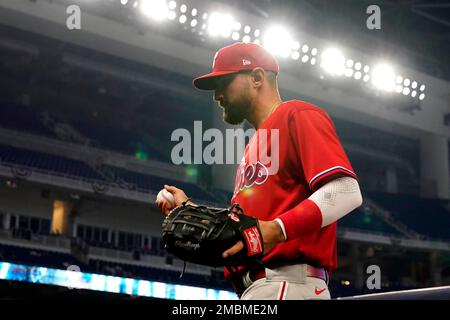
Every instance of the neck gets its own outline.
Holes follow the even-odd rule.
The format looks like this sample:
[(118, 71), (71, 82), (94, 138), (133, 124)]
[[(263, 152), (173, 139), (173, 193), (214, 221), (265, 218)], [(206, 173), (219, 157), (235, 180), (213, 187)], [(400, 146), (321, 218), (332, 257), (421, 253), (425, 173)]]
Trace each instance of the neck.
[(262, 100), (251, 107), (252, 113), (247, 117), (247, 121), (257, 130), (261, 125), (277, 108), (282, 102), (282, 101), (279, 95), (272, 97), (272, 99), (260, 99)]

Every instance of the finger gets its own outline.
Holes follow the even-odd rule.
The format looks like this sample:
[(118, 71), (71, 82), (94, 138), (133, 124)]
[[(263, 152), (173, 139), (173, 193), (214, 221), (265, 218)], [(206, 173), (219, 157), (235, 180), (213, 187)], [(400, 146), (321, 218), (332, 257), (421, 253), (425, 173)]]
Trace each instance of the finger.
[(176, 191), (179, 189), (173, 186), (165, 185), (164, 184), (164, 189), (168, 191), (173, 194), (177, 192)]
[(244, 242), (240, 241), (235, 244), (235, 245), (228, 249), (222, 254), (223, 258), (226, 258), (237, 253), (243, 249), (244, 247), (243, 243)]
[(164, 201), (160, 201), (162, 200), (158, 201), (157, 200), (156, 204), (159, 210), (163, 212), (164, 212), (163, 209)]
[(157, 205), (159, 210), (164, 214), (166, 214), (166, 208), (167, 206), (165, 201), (163, 200), (159, 201), (158, 200)]
[(171, 209), (167, 202), (164, 202), (163, 206), (163, 210), (162, 211), (166, 216), (169, 215), (170, 212), (172, 208)]

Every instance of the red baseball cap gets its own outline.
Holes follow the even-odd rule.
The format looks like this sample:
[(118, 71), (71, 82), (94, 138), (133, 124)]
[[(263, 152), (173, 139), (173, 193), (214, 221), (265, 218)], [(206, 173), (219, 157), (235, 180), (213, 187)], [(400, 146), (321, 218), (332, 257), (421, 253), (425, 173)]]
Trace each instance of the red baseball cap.
[(250, 43), (243, 43), (239, 42), (222, 48), (217, 51), (214, 57), (213, 66), (213, 72), (204, 75), (196, 78), (193, 80), (193, 84), (196, 88), (204, 90), (215, 90), (216, 78), (222, 76), (239, 72), (245, 70), (252, 70), (257, 67), (260, 67), (268, 71), (272, 71), (278, 74), (279, 70), (279, 66), (276, 60), (268, 51), (258, 44)]

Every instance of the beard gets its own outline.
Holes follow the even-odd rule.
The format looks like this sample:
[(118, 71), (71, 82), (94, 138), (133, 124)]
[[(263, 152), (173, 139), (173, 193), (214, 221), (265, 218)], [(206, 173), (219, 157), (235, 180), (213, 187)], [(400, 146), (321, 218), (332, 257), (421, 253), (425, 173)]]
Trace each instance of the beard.
[(229, 106), (223, 110), (223, 120), (227, 123), (232, 125), (236, 125), (240, 124), (245, 120), (245, 116), (243, 111), (241, 107), (237, 105), (232, 105), (234, 106)]
[(249, 98), (248, 89), (243, 89), (241, 95), (233, 99), (233, 101), (229, 101), (224, 105), (223, 109), (223, 120), (227, 123), (233, 125), (237, 125), (242, 123), (246, 118), (246, 114), (248, 110), (250, 103)]

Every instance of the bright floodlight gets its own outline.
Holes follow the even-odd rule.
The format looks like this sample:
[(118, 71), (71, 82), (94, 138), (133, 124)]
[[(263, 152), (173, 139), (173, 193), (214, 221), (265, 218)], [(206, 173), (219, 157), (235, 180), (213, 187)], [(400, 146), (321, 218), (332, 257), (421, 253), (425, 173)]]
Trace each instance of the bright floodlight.
[(373, 68), (372, 75), (372, 83), (376, 88), (387, 91), (393, 91), (395, 87), (395, 75), (394, 71), (391, 66), (383, 63), (377, 65)]
[(321, 62), (320, 66), (328, 73), (332, 75), (341, 75), (344, 73), (345, 67), (345, 58), (339, 49), (331, 48), (327, 49), (322, 53), (321, 58)]
[(353, 71), (352, 69), (348, 68), (346, 69), (345, 70), (345, 76), (348, 77), (352, 77), (354, 72)]
[(209, 16), (208, 23), (208, 33), (212, 36), (217, 36), (230, 37), (232, 30), (235, 25), (235, 22), (232, 16), (228, 14), (224, 14), (216, 12), (214, 12)]
[(143, 13), (148, 16), (157, 21), (161, 21), (168, 18), (168, 14), (169, 10), (166, 0), (142, 0), (140, 3), (140, 7)]
[(278, 26), (274, 26), (267, 30), (264, 35), (263, 42), (263, 46), (269, 51), (273, 54), (283, 57), (287, 57), (290, 55), (292, 46), (293, 45), (293, 41), (289, 33), (285, 28)]
[(181, 15), (179, 19), (179, 21), (182, 25), (183, 24), (187, 21), (187, 19), (186, 15)]

